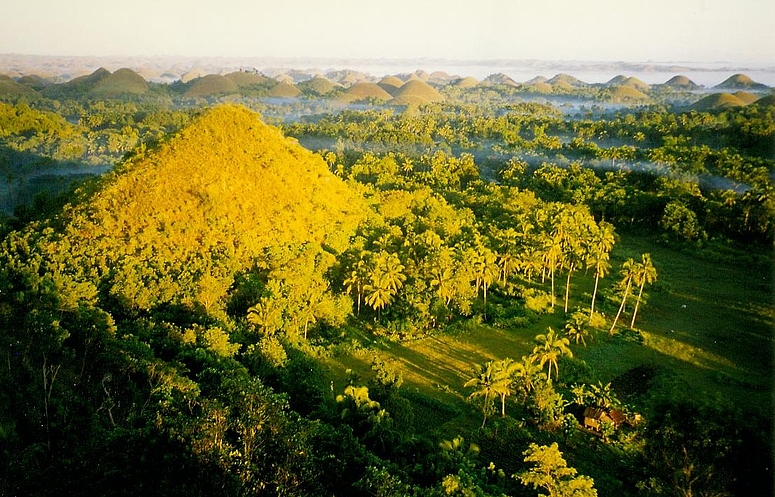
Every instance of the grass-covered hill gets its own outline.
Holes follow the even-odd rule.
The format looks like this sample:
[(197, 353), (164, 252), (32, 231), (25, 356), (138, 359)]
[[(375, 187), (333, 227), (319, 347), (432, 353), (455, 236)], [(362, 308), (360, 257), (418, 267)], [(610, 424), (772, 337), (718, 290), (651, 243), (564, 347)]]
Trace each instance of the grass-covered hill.
[(768, 88), (766, 85), (753, 81), (750, 77), (744, 74), (734, 74), (718, 85), (714, 87), (715, 89), (728, 90), (767, 90)]
[(122, 68), (117, 70), (98, 81), (90, 91), (91, 95), (99, 98), (112, 97), (130, 94), (144, 94), (148, 92), (149, 88), (148, 84), (142, 76), (130, 69), (126, 68)]
[(106, 69), (101, 67), (90, 74), (78, 77), (64, 83), (52, 85), (48, 87), (43, 91), (44, 95), (54, 98), (77, 98), (84, 95), (97, 86), (100, 82), (112, 74)]
[(279, 98), (295, 98), (301, 95), (301, 90), (292, 84), (286, 81), (281, 81), (272, 88), (270, 92), (269, 96)]
[(398, 89), (392, 102), (396, 105), (406, 105), (412, 103), (425, 103), (443, 101), (444, 97), (434, 88), (428, 84), (418, 79), (414, 79), (406, 82)]
[(682, 75), (677, 75), (665, 82), (662, 86), (677, 90), (683, 90), (690, 91), (702, 88), (687, 77)]
[(390, 94), (394, 96), (397, 91), (405, 82), (395, 76), (385, 76), (377, 83), (380, 87)]
[(255, 264), (269, 247), (305, 244), (326, 245), (331, 251), (343, 250), (343, 244), (365, 212), (364, 204), (339, 179), (330, 173), (322, 160), (281, 135), (279, 131), (262, 123), (257, 115), (241, 107), (227, 106), (207, 111), (186, 128), (154, 150), (137, 155), (104, 178), (93, 195), (63, 216), (64, 235), (44, 236), (39, 248), (46, 274), (59, 274), (62, 278), (51, 284), (68, 308), (83, 299), (92, 300), (98, 288), (130, 309), (150, 309), (162, 303), (201, 307), (210, 312), (218, 308), (231, 285), (235, 274)]
[(299, 83), (298, 88), (304, 93), (319, 96), (324, 96), (330, 94), (335, 88), (334, 84), (324, 76), (320, 75), (317, 75), (310, 79)]
[(0, 75), (0, 97), (9, 97), (13, 98), (26, 97), (33, 97), (37, 95), (36, 91), (30, 87), (20, 83), (5, 75)]
[(735, 95), (728, 93), (715, 93), (702, 98), (691, 106), (692, 110), (703, 112), (704, 111), (710, 111), (726, 109), (734, 107), (740, 107), (746, 105), (746, 102), (742, 100)]
[(227, 79), (236, 84), (238, 88), (242, 88), (266, 85), (270, 79), (262, 75), (251, 72), (240, 71), (236, 71), (223, 76)]
[(185, 92), (184, 96), (188, 98), (199, 98), (222, 94), (234, 93), (238, 91), (238, 85), (233, 81), (221, 75), (214, 74), (210, 74), (193, 80), (189, 83), (189, 86)]
[(342, 94), (337, 97), (337, 100), (344, 102), (351, 103), (355, 102), (376, 101), (384, 102), (391, 99), (393, 96), (389, 93), (378, 84), (366, 82), (360, 82), (354, 84), (345, 90)]

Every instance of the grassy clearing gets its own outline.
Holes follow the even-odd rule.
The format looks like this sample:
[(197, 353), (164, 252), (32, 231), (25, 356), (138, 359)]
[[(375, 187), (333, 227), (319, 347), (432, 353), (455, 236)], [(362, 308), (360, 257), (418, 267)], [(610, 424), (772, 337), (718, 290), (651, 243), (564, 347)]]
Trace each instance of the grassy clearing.
[[(607, 287), (617, 281), (619, 265), (628, 257), (639, 258), (641, 253), (650, 252), (659, 273), (657, 284), (649, 290), (649, 301), (642, 307), (636, 325), (643, 337), (642, 344), (613, 338), (603, 331), (588, 347), (572, 344), (574, 354), (588, 363), (602, 381), (609, 381), (635, 367), (645, 364), (657, 368), (668, 381), (671, 395), (698, 400), (710, 399), (738, 408), (744, 412), (769, 418), (772, 406), (773, 326), (775, 315), (771, 274), (742, 267), (722, 266), (698, 260), (636, 236), (625, 236), (615, 249), (613, 256), (614, 271), (604, 282)], [(544, 316), (527, 329), (503, 330), (480, 324), (471, 324), (465, 333), (432, 337), (406, 343), (380, 345), (366, 354), (375, 354), (401, 370), (406, 388), (447, 403), (463, 406), (466, 394), (461, 385), (469, 378), (475, 364), (508, 357), (517, 359), (532, 352), (534, 335), (545, 332), (549, 325), (561, 331), (565, 319), (561, 299), (562, 286), (558, 285), (558, 305), (554, 314)], [(574, 277), (573, 287), (577, 300), (571, 302), (571, 308), (588, 305), (587, 290), (591, 290), (591, 276)], [(360, 368), (361, 374), (368, 375), (370, 359), (345, 357), (338, 359), (340, 367)], [(458, 418), (452, 425), (459, 428), (470, 423)], [(610, 318), (616, 304), (610, 301), (606, 307)], [(629, 324), (629, 318), (625, 316), (624, 325)]]

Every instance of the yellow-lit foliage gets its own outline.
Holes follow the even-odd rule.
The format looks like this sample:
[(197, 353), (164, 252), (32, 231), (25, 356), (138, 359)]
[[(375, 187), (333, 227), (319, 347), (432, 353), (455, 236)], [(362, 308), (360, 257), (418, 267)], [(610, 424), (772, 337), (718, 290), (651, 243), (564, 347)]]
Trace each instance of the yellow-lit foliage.
[(200, 307), (210, 314), (221, 309), (234, 275), (261, 262), (270, 247), (313, 245), (337, 252), (345, 250), (350, 236), (367, 212), (365, 202), (329, 171), (324, 161), (260, 120), (256, 114), (239, 106), (223, 106), (205, 112), (194, 123), (153, 151), (136, 156), (105, 178), (104, 183), (92, 199), (67, 213), (64, 236), (51, 236), (37, 244), (44, 261), (62, 261), (61, 266), (102, 286), (128, 307), (148, 309), (166, 302)]

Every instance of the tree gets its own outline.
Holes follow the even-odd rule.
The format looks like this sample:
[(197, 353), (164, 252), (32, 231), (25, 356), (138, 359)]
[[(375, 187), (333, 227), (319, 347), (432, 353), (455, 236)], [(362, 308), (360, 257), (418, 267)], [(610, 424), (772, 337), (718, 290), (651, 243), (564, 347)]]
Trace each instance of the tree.
[(577, 476), (577, 469), (568, 466), (555, 442), (550, 446), (539, 446), (532, 442), (528, 449), (523, 452), (525, 462), (535, 464), (535, 466), (526, 471), (512, 475), (512, 477), (519, 480), (523, 485), (531, 486), (535, 489), (542, 489), (549, 493), (539, 495), (547, 497), (597, 497), (597, 491), (593, 486), (595, 481), (590, 477), (582, 475)]
[(367, 294), (365, 300), (373, 309), (379, 312), (386, 306), (391, 303), (393, 298), (402, 286), (407, 277), (403, 274), (404, 266), (396, 254), (383, 251), (376, 254), (371, 273), (370, 283), (364, 286), (364, 290)]
[(630, 325), (630, 328), (634, 328), (635, 321), (645, 284), (652, 284), (657, 279), (657, 271), (652, 263), (650, 254), (647, 253), (642, 255), (642, 261), (637, 266), (636, 271), (633, 277), (635, 284), (639, 286), (639, 290)]
[(536, 340), (540, 344), (534, 348), (533, 353), (536, 357), (541, 367), (548, 363), (548, 378), (551, 382), (551, 376), (552, 366), (554, 366), (556, 379), (558, 376), (558, 358), (562, 356), (572, 357), (572, 352), (569, 347), (569, 340), (564, 337), (559, 337), (550, 326), (547, 334), (541, 334), (536, 336)]
[(620, 273), (623, 277), (619, 284), (625, 288), (622, 295), (622, 301), (616, 315), (611, 327), (609, 333), (613, 334), (615, 328), (619, 318), (625, 306), (628, 295), (629, 296), (631, 289), (632, 281), (636, 271), (636, 263), (632, 258), (628, 258), (622, 265)]
[(348, 295), (354, 291), (355, 291), (357, 300), (357, 313), (360, 314), (361, 301), (363, 296), (364, 290), (368, 276), (365, 260), (361, 259), (350, 272), (349, 276), (344, 280), (345, 290)]
[(506, 397), (510, 395), (512, 391), (512, 385), (515, 372), (519, 369), (520, 363), (514, 362), (511, 358), (506, 358), (496, 363), (496, 378), (495, 382), (496, 388), (496, 393), (501, 397), (501, 416), (506, 417), (505, 404)]
[(596, 298), (600, 278), (605, 277), (610, 268), (609, 257), (610, 252), (613, 248), (615, 241), (614, 227), (611, 224), (601, 221), (591, 240), (591, 245), (587, 253), (586, 262), (587, 268), (593, 268), (594, 272), (595, 282), (591, 302), (590, 313), (590, 317), (594, 314)]
[(468, 380), (464, 385), (465, 388), (473, 387), (476, 389), (469, 395), (469, 399), (482, 398), (482, 404), (483, 420), (482, 427), (484, 427), (490, 412), (493, 409), (492, 402), (496, 395), (500, 395), (504, 390), (508, 390), (509, 383), (499, 376), (497, 365), (492, 360), (482, 365), (477, 365), (474, 377)]

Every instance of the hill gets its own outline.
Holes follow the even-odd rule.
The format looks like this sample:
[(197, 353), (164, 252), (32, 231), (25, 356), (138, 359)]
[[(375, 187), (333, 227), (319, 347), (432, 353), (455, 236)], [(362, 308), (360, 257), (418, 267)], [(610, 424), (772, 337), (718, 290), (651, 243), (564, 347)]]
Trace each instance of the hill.
[(462, 88), (471, 88), (475, 87), (479, 85), (479, 81), (472, 77), (467, 77), (463, 78), (460, 78), (453, 81), (449, 84)]
[(483, 83), (492, 84), (496, 85), (519, 86), (518, 83), (508, 76), (502, 73), (497, 73), (487, 76), (483, 81)]
[(700, 112), (707, 111), (720, 110), (734, 107), (738, 107), (746, 105), (745, 102), (736, 96), (728, 93), (717, 93), (706, 96), (690, 106), (690, 110), (702, 111)]
[(681, 75), (676, 75), (661, 85), (661, 86), (677, 90), (686, 91), (691, 91), (696, 90), (701, 88), (701, 86), (696, 84), (692, 80), (685, 76)]
[(645, 94), (632, 87), (621, 85), (605, 89), (602, 93), (604, 100), (617, 103), (643, 103), (649, 100), (649, 97)]
[(282, 81), (271, 89), (269, 96), (277, 98), (295, 98), (301, 95), (301, 90), (292, 84), (286, 81)]
[(435, 89), (425, 82), (418, 80), (410, 80), (400, 87), (396, 93), (392, 103), (396, 105), (407, 105), (411, 103), (425, 103), (441, 101), (445, 98)]
[(380, 87), (391, 95), (395, 95), (398, 90), (405, 82), (395, 76), (386, 76), (377, 83)]
[(201, 98), (224, 94), (235, 93), (239, 90), (237, 84), (223, 76), (215, 74), (210, 74), (195, 79), (190, 82), (187, 90), (185, 91), (184, 96), (188, 98)]
[(742, 91), (738, 91), (733, 94), (736, 98), (742, 101), (744, 105), (748, 105), (755, 102), (759, 99), (759, 96), (753, 94), (748, 92)]
[(559, 83), (563, 85), (568, 85), (575, 88), (581, 88), (589, 86), (588, 84), (578, 79), (573, 76), (566, 74), (560, 73), (548, 80), (548, 83), (553, 85), (553, 86)]
[(265, 76), (251, 72), (237, 71), (224, 75), (225, 78), (233, 82), (239, 89), (244, 88), (260, 86), (265, 86), (270, 80)]
[(20, 83), (5, 75), (0, 75), (0, 97), (4, 96), (11, 97), (33, 97), (39, 94), (32, 88)]
[(361, 82), (352, 85), (336, 98), (342, 102), (350, 103), (375, 100), (384, 102), (391, 99), (392, 95), (386, 91), (380, 86), (378, 84), (366, 82)]
[(754, 81), (746, 75), (742, 74), (736, 74), (726, 79), (725, 81), (714, 87), (714, 89), (733, 90), (766, 90), (770, 87)]
[(627, 77), (621, 84), (622, 86), (626, 86), (634, 89), (642, 93), (646, 93), (650, 91), (651, 87), (646, 83), (639, 79), (634, 77)]
[(67, 214), (65, 234), (41, 248), (43, 260), (55, 260), (73, 280), (62, 298), (77, 299), (90, 286), (99, 284), (128, 308), (151, 309), (160, 304), (199, 305), (207, 311), (219, 307), (238, 272), (253, 267), (269, 247), (286, 247), (304, 244), (324, 244), (332, 251), (343, 250), (350, 234), (366, 210), (365, 204), (329, 171), (324, 161), (261, 121), (255, 113), (239, 106), (224, 106), (207, 111), (177, 135), (149, 153), (138, 155), (104, 178), (96, 193)]
[(37, 75), (27, 75), (20, 77), (17, 81), (18, 83), (29, 87), (37, 91), (39, 91), (52, 84), (52, 82), (48, 80)]
[(131, 94), (144, 94), (148, 92), (149, 86), (143, 77), (130, 69), (126, 68), (122, 68), (117, 70), (113, 73), (98, 81), (88, 93), (97, 97), (110, 97)]
[(101, 81), (112, 74), (106, 69), (100, 68), (90, 74), (78, 77), (61, 84), (50, 85), (42, 91), (45, 96), (64, 98), (77, 98), (85, 95), (97, 85)]
[(301, 82), (296, 86), (304, 93), (319, 96), (323, 96), (329, 94), (335, 89), (335, 85), (325, 77), (321, 75), (317, 75), (311, 79)]

